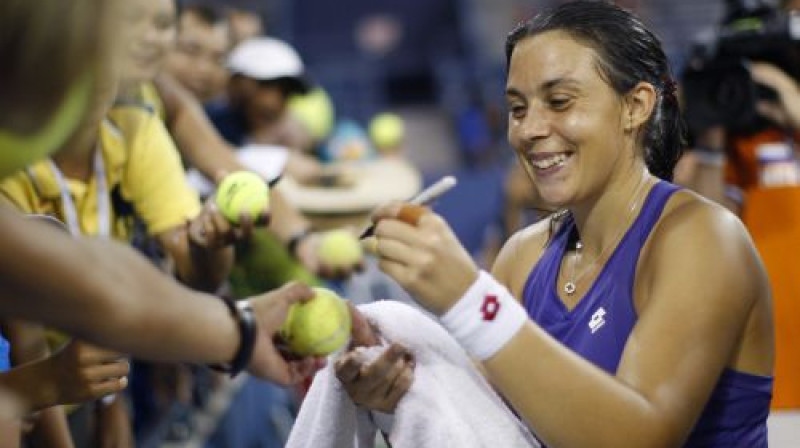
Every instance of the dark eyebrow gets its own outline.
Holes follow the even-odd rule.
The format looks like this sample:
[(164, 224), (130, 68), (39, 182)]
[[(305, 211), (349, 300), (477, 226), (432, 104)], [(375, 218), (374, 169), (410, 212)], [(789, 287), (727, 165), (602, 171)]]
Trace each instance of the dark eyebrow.
[(506, 96), (515, 96), (524, 97), (524, 95), (517, 89), (513, 87), (508, 87), (506, 90)]
[[(539, 90), (547, 91), (559, 86), (575, 87), (579, 86), (579, 82), (573, 78), (565, 77), (558, 77), (560, 78), (555, 78), (542, 83), (538, 89)], [(521, 91), (514, 87), (508, 87), (506, 90), (506, 96), (518, 96), (523, 97), (525, 96)]]
[(549, 90), (562, 85), (567, 86), (578, 86), (579, 82), (573, 78), (565, 77), (560, 77), (547, 81), (541, 85), (540, 90)]

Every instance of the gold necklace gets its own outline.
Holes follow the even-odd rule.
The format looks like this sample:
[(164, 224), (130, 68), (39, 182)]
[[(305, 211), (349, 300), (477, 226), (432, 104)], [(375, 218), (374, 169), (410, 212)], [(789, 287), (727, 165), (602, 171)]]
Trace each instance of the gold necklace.
[[(595, 266), (611, 248), (617, 246), (628, 226), (622, 226), (611, 243), (602, 250), (594, 260), (576, 276), (576, 270), (577, 262), (581, 255), (583, 245), (579, 239), (575, 245), (575, 252), (571, 258), (570, 275), (570, 279), (564, 284), (563, 289), (564, 293), (571, 297), (576, 292), (578, 282), (588, 273), (593, 270)], [(632, 197), (634, 200), (626, 215), (625, 222), (629, 220), (638, 205), (641, 198), (640, 195), (646, 183), (647, 174), (645, 172), (640, 180)]]

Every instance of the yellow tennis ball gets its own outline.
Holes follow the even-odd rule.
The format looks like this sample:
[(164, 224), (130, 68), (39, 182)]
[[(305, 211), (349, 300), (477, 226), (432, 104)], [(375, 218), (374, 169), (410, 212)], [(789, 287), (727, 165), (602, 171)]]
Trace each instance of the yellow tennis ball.
[(376, 147), (380, 149), (388, 149), (396, 147), (402, 142), (405, 132), (405, 128), (403, 120), (395, 114), (389, 113), (381, 113), (372, 119), (369, 126), (369, 135)]
[(242, 214), (248, 215), (254, 218), (269, 211), (269, 188), (266, 182), (258, 175), (249, 171), (240, 171), (229, 174), (225, 177), (218, 187), (215, 197), (216, 202), (222, 214), (232, 223), (238, 223)]
[(351, 333), (351, 317), (346, 302), (330, 289), (314, 287), (315, 297), (304, 303), (296, 303), (290, 307), (287, 317), (280, 330), (281, 337), (285, 340), (290, 351), (295, 354), (302, 356), (324, 356), (336, 351), (348, 343)]
[(308, 93), (301, 95), (293, 95), (289, 100), (288, 106), (290, 113), (294, 116), (305, 126), (307, 130), (316, 141), (320, 141), (326, 138), (330, 133), (334, 124), (334, 114), (333, 105), (327, 93), (322, 89), (318, 87), (312, 90)]
[(353, 233), (347, 230), (341, 229), (326, 232), (322, 235), (318, 251), (318, 256), (321, 262), (327, 265), (335, 268), (339, 267), (346, 268), (354, 265), (361, 261), (363, 257), (363, 250), (359, 241)]

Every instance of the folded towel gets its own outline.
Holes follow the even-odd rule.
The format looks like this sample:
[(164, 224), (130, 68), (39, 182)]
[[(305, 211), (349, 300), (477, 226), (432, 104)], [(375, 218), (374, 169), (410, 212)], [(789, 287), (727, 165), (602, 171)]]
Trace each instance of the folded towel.
[[(433, 319), (418, 309), (398, 302), (382, 301), (359, 306), (359, 310), (378, 328), (384, 340), (399, 343), (414, 353), (416, 364), (412, 386), (397, 405), (389, 441), (394, 448), (499, 447), (536, 447), (540, 446), (522, 422), (508, 409), (455, 340)], [(327, 367), (317, 374), (303, 403), (287, 444), (287, 448), (362, 448), (374, 446), (377, 428), (370, 412), (354, 404), (336, 377), (331, 362)], [(361, 350), (364, 355), (372, 360), (385, 350), (388, 344)]]

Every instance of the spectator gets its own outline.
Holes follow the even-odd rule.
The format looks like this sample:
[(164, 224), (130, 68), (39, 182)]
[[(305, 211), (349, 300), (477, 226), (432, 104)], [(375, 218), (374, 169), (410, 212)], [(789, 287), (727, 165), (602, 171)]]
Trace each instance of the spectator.
[(225, 63), (231, 44), (231, 31), (224, 12), (218, 8), (204, 4), (193, 4), (180, 9), (177, 22), (177, 40), (174, 50), (169, 52), (166, 65), (167, 71), (202, 103), (208, 103), (223, 96), (228, 76)]
[[(89, 235), (129, 241), (136, 218), (143, 220), (147, 233), (155, 236), (175, 267), (175, 275), (191, 286), (212, 292), (218, 289), (229, 273), (233, 258), (232, 249), (228, 246), (234, 237), (234, 229), (210, 203), (203, 210), (195, 193), (188, 188), (176, 151), (161, 122), (144, 108), (132, 106), (116, 108), (107, 120), (103, 120), (116, 91), (114, 80), (99, 96), (87, 115), (82, 126), (60, 152), (51, 159), (33, 165), (0, 183), (0, 198), (24, 213), (51, 215), (65, 222), (73, 235)], [(98, 421), (110, 425), (99, 435), (115, 434), (117, 444), (132, 445), (130, 429), (123, 428), (128, 422), (126, 407), (122, 400), (116, 400), (98, 408)], [(16, 322), (14, 326), (19, 337), (11, 341), (13, 346), (29, 347), (43, 344), (39, 331), (29, 329), (32, 324)], [(16, 362), (21, 363), (37, 360), (42, 354), (40, 350), (25, 351), (32, 357), (18, 356)], [(77, 422), (73, 427), (79, 440), (92, 428), (88, 425), (80, 428)]]
[[(311, 290), (297, 285), (247, 301), (241, 307), (227, 307), (211, 296), (189, 291), (159, 273), (124, 245), (89, 239), (74, 240), (43, 224), (26, 221), (4, 206), (0, 208), (0, 237), (6, 256), (0, 262), (0, 315), (42, 320), (112, 347), (153, 359), (204, 362), (232, 362), (225, 367), (233, 373), (247, 366), (257, 375), (284, 383), (299, 381), (311, 366), (308, 359), (288, 362), (280, 357), (271, 341), (290, 303), (311, 296)], [(45, 0), (36, 3), (12, 1), (0, 3), (0, 57), (4, 62), (0, 68), (4, 82), (0, 88), (4, 100), (0, 109), (0, 180), (55, 150), (83, 118), (86, 104), (93, 95), (91, 79), (114, 64), (113, 51), (117, 27), (115, 2), (83, 0), (68, 3)], [(23, 414), (31, 405), (24, 396), (4, 389), (3, 429), (19, 426), (5, 418)], [(49, 71), (41, 71), (40, 60), (49, 60)], [(93, 275), (86, 275), (86, 266), (93, 268)]]
[[(174, 0), (132, 0), (124, 3), (123, 8), (136, 19), (124, 37), (127, 44), (123, 59), (121, 93), (126, 102), (144, 103), (153, 108), (163, 118), (181, 153), (187, 161), (210, 179), (219, 181), (229, 172), (246, 169), (236, 158), (233, 148), (220, 137), (208, 120), (199, 104), (184, 88), (168, 75), (160, 72), (173, 43), (175, 28), (175, 9)], [(272, 216), (270, 228), (284, 245), (309, 271), (326, 276), (349, 275), (357, 266), (334, 269), (320, 262), (317, 253), (319, 234), (311, 231), (310, 224), (297, 209), (285, 200), (279, 188), (273, 188), (271, 192)]]
[(303, 62), (294, 49), (288, 43), (272, 38), (262, 37), (244, 41), (233, 49), (228, 61), (228, 68), (231, 74), (228, 90), (228, 104), (214, 105), (209, 108), (209, 116), (225, 138), (232, 144), (240, 146), (247, 142), (278, 145), (305, 151), (310, 150), (314, 139), (305, 129), (288, 111), (288, 102), (291, 95), (307, 93), (310, 87), (305, 77)]
[[(758, 98), (753, 111), (740, 111), (742, 116), (754, 112), (754, 118), (748, 126), (715, 125), (697, 131), (695, 144), (682, 160), (676, 173), (676, 181), (726, 206), (738, 214), (746, 226), (764, 262), (772, 287), (776, 335), (775, 386), (772, 407), (779, 409), (800, 409), (800, 383), (796, 380), (800, 368), (800, 282), (793, 254), (800, 250), (800, 167), (800, 154), (796, 148), (800, 139), (800, 91), (796, 79), (785, 70), (771, 63), (755, 61), (749, 64), (749, 71), (754, 83), (770, 91), (771, 95)], [(783, 1), (784, 11), (800, 8), (800, 1)], [(796, 53), (792, 53), (795, 65), (800, 63)]]
[(264, 34), (264, 25), (261, 16), (256, 12), (240, 8), (231, 8), (229, 11), (229, 19), (231, 27), (231, 35), (234, 46), (242, 42), (262, 35)]

